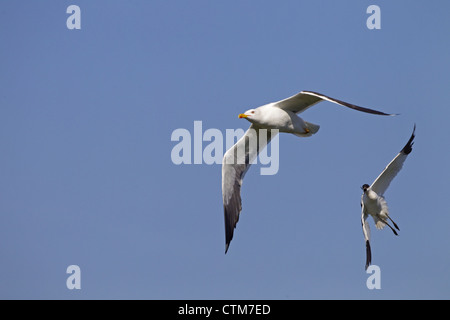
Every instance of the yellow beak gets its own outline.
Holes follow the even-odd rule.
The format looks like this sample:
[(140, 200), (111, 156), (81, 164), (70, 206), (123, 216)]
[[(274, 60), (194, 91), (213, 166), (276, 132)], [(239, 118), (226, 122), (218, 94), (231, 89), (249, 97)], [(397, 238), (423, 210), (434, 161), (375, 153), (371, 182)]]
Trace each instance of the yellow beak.
[(239, 116), (237, 117), (242, 118), (247, 118), (248, 116), (244, 114), (239, 114)]

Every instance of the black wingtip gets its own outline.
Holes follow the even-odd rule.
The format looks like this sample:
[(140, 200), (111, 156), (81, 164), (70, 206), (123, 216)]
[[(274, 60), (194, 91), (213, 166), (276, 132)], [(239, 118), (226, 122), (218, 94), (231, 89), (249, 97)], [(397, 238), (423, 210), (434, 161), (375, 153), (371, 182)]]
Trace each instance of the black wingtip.
[[(225, 230), (225, 254), (226, 254), (229, 248), (229, 246), (233, 238), (234, 229), (236, 225), (233, 226), (233, 222), (229, 220), (233, 218), (232, 217), (227, 210), (227, 208), (224, 204), (224, 210)], [(238, 217), (235, 223), (240, 219)]]
[(333, 98), (317, 92), (307, 90), (303, 90), (302, 93), (316, 96), (322, 99), (330, 101), (349, 108), (359, 111), (371, 114), (386, 116), (395, 116), (400, 114), (390, 114), (376, 110), (358, 106), (335, 98)]
[(371, 249), (369, 240), (366, 240), (366, 262), (365, 269), (366, 271), (371, 263)]
[(407, 155), (411, 153), (413, 144), (414, 144), (413, 139), (414, 141), (415, 135), (416, 124), (414, 124), (414, 126), (413, 131), (410, 138), (407, 143), (401, 151), (403, 153)]

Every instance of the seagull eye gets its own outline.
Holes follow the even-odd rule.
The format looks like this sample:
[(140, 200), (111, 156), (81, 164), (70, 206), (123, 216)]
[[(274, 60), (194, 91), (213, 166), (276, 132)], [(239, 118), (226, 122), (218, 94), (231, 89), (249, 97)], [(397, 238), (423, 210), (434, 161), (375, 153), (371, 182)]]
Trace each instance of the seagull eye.
[(254, 112), (256, 111), (251, 111), (252, 114), (256, 113)]

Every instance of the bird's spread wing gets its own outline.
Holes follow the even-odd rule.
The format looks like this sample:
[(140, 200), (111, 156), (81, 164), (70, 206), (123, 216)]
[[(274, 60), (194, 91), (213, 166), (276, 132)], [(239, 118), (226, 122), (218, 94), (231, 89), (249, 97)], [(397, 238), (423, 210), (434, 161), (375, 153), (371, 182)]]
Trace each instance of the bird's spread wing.
[(371, 186), (372, 190), (376, 192), (379, 195), (383, 195), (389, 186), (391, 182), (398, 173), (402, 168), (404, 162), (409, 154), (412, 150), (413, 141), (415, 137), (415, 130), (416, 126), (414, 124), (414, 128), (411, 136), (409, 140), (404, 147), (398, 154), (386, 167), (382, 172), (376, 179)]
[(239, 219), (239, 215), (242, 208), (240, 192), (241, 187), (244, 176), (248, 169), (259, 153), (270, 141), (276, 134), (268, 129), (260, 129), (252, 124), (242, 138), (231, 148), (224, 155), (222, 167), (222, 189), (224, 210), (226, 247), (225, 254), (227, 251), (230, 243), (233, 237), (234, 230)]
[(370, 236), (370, 229), (369, 224), (367, 220), (368, 215), (365, 210), (364, 204), (362, 198), (361, 200), (361, 210), (362, 208), (361, 220), (364, 237), (366, 246), (366, 262), (365, 269), (367, 270), (368, 267), (371, 263), (371, 257)]
[(302, 91), (295, 95), (280, 101), (274, 103), (274, 106), (278, 107), (282, 109), (291, 111), (295, 113), (299, 113), (304, 111), (310, 107), (323, 100), (324, 100), (347, 107), (356, 110), (363, 112), (379, 115), (392, 116), (396, 114), (387, 114), (383, 112), (367, 108), (357, 106), (337, 99), (332, 98), (322, 94), (310, 91)]

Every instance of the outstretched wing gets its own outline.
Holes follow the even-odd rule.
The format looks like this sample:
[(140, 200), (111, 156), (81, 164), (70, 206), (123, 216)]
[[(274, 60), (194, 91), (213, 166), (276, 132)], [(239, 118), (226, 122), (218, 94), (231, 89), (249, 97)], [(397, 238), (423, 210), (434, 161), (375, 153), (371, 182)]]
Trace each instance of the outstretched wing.
[(366, 246), (366, 262), (365, 269), (367, 270), (368, 267), (371, 263), (371, 257), (370, 236), (370, 229), (369, 224), (367, 220), (368, 215), (365, 210), (364, 204), (362, 198), (361, 201), (361, 207), (362, 211), (361, 216), (361, 220), (364, 237)]
[(231, 148), (224, 155), (222, 166), (222, 189), (224, 212), (225, 228), (226, 246), (225, 253), (227, 252), (230, 243), (233, 237), (234, 230), (239, 219), (239, 216), (242, 208), (241, 201), (240, 191), (243, 179), (248, 169), (259, 153), (270, 141), (276, 134), (276, 133), (266, 129), (261, 129), (252, 124), (242, 138)]
[(379, 115), (392, 116), (396, 114), (387, 114), (383, 112), (367, 108), (357, 106), (337, 99), (332, 98), (322, 94), (310, 91), (302, 91), (295, 95), (280, 101), (273, 103), (275, 106), (280, 108), (284, 110), (288, 110), (293, 112), (298, 113), (302, 112), (321, 101), (324, 100), (340, 105), (359, 111)]
[(403, 148), (398, 154), (386, 167), (382, 172), (371, 185), (372, 190), (376, 192), (378, 195), (382, 196), (389, 186), (391, 182), (398, 173), (402, 168), (404, 162), (409, 154), (411, 153), (414, 142), (413, 141), (415, 137), (415, 132), (416, 124), (414, 127), (411, 137)]

